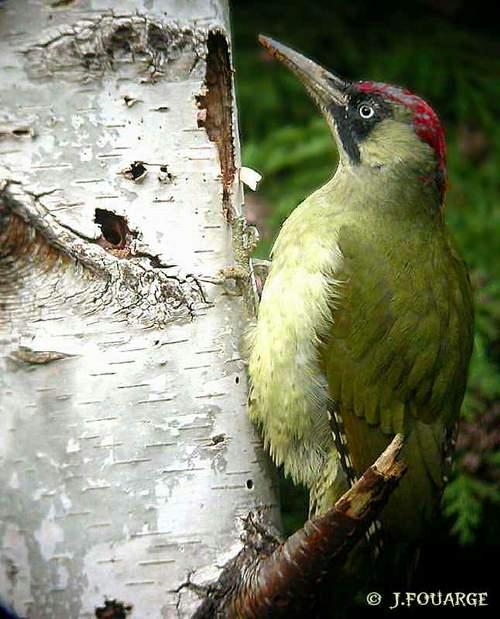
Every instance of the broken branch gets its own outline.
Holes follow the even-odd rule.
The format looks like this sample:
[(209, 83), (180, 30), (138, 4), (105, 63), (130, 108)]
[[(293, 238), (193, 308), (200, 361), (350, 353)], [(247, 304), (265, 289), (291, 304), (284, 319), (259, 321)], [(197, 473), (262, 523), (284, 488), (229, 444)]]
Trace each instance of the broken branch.
[(207, 619), (218, 616), (259, 619), (265, 617), (280, 617), (305, 616), (313, 605), (321, 585), (334, 570), (342, 565), (351, 549), (367, 530), (377, 516), (406, 470), (405, 465), (397, 460), (403, 444), (403, 436), (398, 434), (378, 459), (363, 475), (335, 504), (329, 511), (306, 522), (304, 527), (280, 544), (276, 539), (266, 534), (250, 515), (245, 524), (248, 537), (243, 550), (226, 565), (217, 582), (208, 588), (207, 596), (192, 619)]

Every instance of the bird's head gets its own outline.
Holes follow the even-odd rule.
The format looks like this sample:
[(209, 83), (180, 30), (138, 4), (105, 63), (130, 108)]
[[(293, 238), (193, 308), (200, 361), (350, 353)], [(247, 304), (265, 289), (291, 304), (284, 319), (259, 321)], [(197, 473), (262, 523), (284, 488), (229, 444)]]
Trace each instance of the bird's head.
[(376, 169), (394, 167), (413, 170), (424, 183), (434, 185), (442, 202), (446, 186), (446, 160), (444, 132), (438, 117), (429, 104), (406, 89), (387, 84), (368, 81), (348, 81), (333, 74), (314, 62), (288, 47), (261, 35), (259, 40), (272, 56), (276, 57), (296, 74), (320, 108), (333, 132), (343, 166), (369, 166)]

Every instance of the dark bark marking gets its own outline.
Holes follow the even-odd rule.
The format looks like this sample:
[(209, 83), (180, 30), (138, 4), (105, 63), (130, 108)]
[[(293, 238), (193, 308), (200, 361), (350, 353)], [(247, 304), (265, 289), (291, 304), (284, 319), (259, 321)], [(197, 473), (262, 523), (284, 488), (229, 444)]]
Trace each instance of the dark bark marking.
[(143, 161), (133, 161), (128, 167), (121, 171), (121, 173), (124, 177), (137, 183), (142, 182), (146, 176), (148, 172), (147, 168)]
[(211, 444), (214, 446), (224, 442), (228, 439), (227, 435), (223, 433), (220, 434), (216, 435), (215, 435), (211, 437)]
[(132, 612), (133, 606), (130, 604), (126, 604), (120, 601), (113, 599), (111, 600), (105, 600), (103, 607), (97, 607), (95, 610), (95, 617), (98, 619), (125, 619)]
[(137, 99), (128, 95), (124, 95), (123, 98), (123, 100), (126, 106), (130, 108), (134, 106), (136, 104), (141, 102), (141, 100), (139, 99)]
[(0, 140), (5, 139), (19, 139), (24, 138), (33, 139), (36, 135), (36, 134), (33, 128), (27, 125), (0, 125)]
[(168, 184), (172, 183), (174, 181), (175, 177), (169, 170), (167, 165), (164, 165), (160, 166), (160, 171), (158, 174), (158, 179), (161, 183)]
[(51, 8), (55, 8), (66, 7), (72, 4), (74, 4), (79, 1), (77, 0), (53, 0), (49, 3)]
[(209, 140), (215, 143), (218, 151), (221, 170), (223, 194), (223, 211), (227, 221), (231, 222), (234, 217), (231, 201), (231, 190), (235, 175), (235, 163), (234, 158), (232, 73), (227, 39), (221, 31), (210, 31), (207, 40), (206, 73), (203, 92), (197, 98), (198, 110), (197, 121), (198, 127), (202, 127), (206, 130)]

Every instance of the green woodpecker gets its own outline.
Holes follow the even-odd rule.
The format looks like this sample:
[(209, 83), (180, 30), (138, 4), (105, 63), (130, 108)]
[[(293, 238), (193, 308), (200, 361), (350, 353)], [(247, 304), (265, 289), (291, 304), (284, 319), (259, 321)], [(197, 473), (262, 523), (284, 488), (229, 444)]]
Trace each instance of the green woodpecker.
[(444, 134), (437, 115), (426, 102), (405, 89), (381, 83), (343, 80), (291, 49), (264, 36), (260, 42), (299, 77), (325, 117), (338, 147), (339, 163), (333, 178), (299, 205), (285, 222), (272, 250), (272, 263), (262, 296), (256, 326), (249, 335), (250, 417), (261, 429), (265, 443), (273, 458), (295, 482), (309, 487), (311, 514), (326, 511), (354, 479), (373, 463), (397, 432), (405, 435), (402, 457), (409, 469), (380, 516), (385, 539), (414, 542), (436, 514), (449, 463), (457, 420), (464, 394), (473, 338), (473, 306), (468, 272), (443, 219), (443, 201), (446, 185)]

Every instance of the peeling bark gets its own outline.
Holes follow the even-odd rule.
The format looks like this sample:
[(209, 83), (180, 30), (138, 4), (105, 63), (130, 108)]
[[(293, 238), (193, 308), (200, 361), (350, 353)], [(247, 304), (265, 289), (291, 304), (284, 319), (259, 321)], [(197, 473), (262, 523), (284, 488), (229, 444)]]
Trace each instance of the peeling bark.
[(230, 196), (235, 173), (233, 132), (233, 102), (231, 68), (229, 57), (228, 40), (221, 31), (211, 31), (208, 36), (207, 43), (206, 75), (203, 93), (196, 98), (200, 109), (198, 116), (198, 126), (206, 129), (209, 139), (216, 144), (220, 162), (223, 190), (223, 207), (226, 218), (230, 221), (235, 217), (232, 211)]
[(57, 77), (64, 80), (87, 82), (102, 77), (104, 73), (115, 71), (116, 64), (129, 65), (144, 82), (162, 79), (185, 79), (191, 76), (196, 65), (203, 56), (206, 43), (206, 29), (164, 20), (151, 14), (116, 14), (111, 5), (106, 12), (97, 11), (97, 15), (92, 15), (90, 9), (83, 19), (46, 32), (44, 36), (22, 49), (25, 61), (25, 70), (31, 78)]
[[(241, 212), (242, 193), (238, 177), (239, 151), (230, 60), (227, 4), (222, 0), (124, 0), (118, 4), (109, 0), (6, 0), (0, 12), (0, 488), (0, 595), (29, 619), (83, 617), (189, 617), (200, 601), (184, 584), (188, 578), (209, 582), (241, 547), (240, 534), (249, 511), (261, 510), (267, 522), (279, 522), (275, 494), (260, 441), (246, 417), (246, 377), (239, 351), (240, 334), (255, 304), (248, 254), (253, 242)], [(208, 126), (199, 126), (200, 101), (205, 101)], [(214, 69), (224, 77), (214, 82)]]

